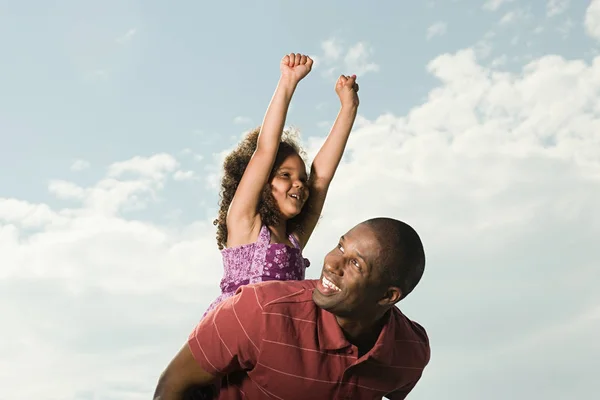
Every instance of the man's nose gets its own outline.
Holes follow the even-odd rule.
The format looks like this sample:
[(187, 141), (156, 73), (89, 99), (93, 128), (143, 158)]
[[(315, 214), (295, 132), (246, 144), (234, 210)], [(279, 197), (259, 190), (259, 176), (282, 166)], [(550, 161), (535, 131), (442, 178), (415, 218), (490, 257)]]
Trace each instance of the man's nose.
[(341, 276), (343, 275), (343, 261), (341, 257), (337, 256), (330, 256), (326, 262), (325, 266), (328, 271), (328, 272)]

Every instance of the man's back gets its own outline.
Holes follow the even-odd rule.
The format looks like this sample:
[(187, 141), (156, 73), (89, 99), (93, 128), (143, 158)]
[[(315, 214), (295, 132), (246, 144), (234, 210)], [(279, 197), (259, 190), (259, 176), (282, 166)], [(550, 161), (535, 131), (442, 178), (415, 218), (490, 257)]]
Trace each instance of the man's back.
[(294, 282), (269, 282), (243, 287), (237, 295), (206, 316), (190, 336), (189, 345), (195, 358), (205, 370), (216, 375), (226, 374), (220, 399), (255, 398), (375, 399), (384, 396), (393, 399), (403, 399), (416, 383), (429, 360), (429, 347), (426, 332), (420, 325), (409, 320), (395, 306), (389, 313), (383, 329), (374, 347), (361, 358), (356, 347), (347, 341), (334, 315), (316, 306), (312, 299), (312, 292), (318, 281), (306, 280)]

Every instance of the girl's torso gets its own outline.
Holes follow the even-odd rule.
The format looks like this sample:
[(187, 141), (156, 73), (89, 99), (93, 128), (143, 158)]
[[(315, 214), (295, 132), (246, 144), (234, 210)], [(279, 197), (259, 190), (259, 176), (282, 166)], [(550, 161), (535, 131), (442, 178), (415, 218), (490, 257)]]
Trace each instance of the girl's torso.
[(263, 224), (256, 242), (230, 248), (226, 248), (221, 251), (223, 260), (224, 274), (220, 284), (222, 294), (209, 306), (208, 312), (224, 299), (232, 296), (239, 287), (248, 284), (271, 280), (302, 280), (305, 276), (305, 271), (310, 265), (309, 260), (303, 257), (301, 249), (298, 242), (294, 236), (290, 234), (289, 239), (293, 246), (280, 243), (271, 243), (271, 233), (267, 226)]

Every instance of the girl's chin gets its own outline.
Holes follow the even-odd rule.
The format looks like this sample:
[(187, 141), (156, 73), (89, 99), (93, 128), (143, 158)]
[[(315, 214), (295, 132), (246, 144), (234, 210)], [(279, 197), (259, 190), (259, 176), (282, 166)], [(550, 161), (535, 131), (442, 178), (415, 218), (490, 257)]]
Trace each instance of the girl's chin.
[(286, 218), (288, 220), (293, 218), (297, 216), (301, 213), (302, 210), (297, 208), (289, 208), (282, 212), (282, 213), (285, 219)]

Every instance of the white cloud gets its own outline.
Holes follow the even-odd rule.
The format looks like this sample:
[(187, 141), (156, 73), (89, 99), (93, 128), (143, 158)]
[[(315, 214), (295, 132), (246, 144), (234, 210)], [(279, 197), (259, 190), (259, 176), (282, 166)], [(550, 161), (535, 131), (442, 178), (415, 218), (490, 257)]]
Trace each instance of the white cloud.
[(331, 39), (326, 40), (321, 43), (321, 47), (323, 52), (323, 56), (324, 60), (329, 62), (333, 61), (337, 61), (341, 56), (343, 51), (342, 43), (338, 39), (334, 38), (329, 38)]
[(174, 173), (173, 178), (177, 181), (181, 181), (192, 180), (196, 179), (196, 175), (195, 175), (194, 171), (189, 170), (185, 171), (181, 170), (179, 170)]
[(44, 204), (33, 204), (28, 202), (15, 199), (0, 198), (0, 221), (11, 225), (5, 225), (4, 228), (11, 227), (10, 230), (14, 232), (17, 226), (13, 225), (17, 223), (26, 228), (42, 227), (48, 224), (57, 222), (60, 218), (58, 214), (54, 212), (51, 208)]
[(161, 179), (165, 174), (174, 170), (180, 165), (173, 156), (165, 153), (161, 153), (148, 157), (143, 157), (137, 156), (127, 161), (114, 163), (109, 167), (108, 176), (113, 178), (117, 178), (125, 174), (130, 173), (144, 177), (155, 179)]
[[(216, 283), (220, 274), (218, 268), (202, 272), (196, 271), (204, 257), (216, 265), (220, 263), (209, 222), (196, 221), (175, 230), (171, 227), (165, 227), (123, 216), (132, 206), (151, 203), (162, 188), (167, 175), (158, 172), (171, 169), (164, 161), (165, 155), (157, 157), (136, 157), (128, 161), (113, 164), (108, 171), (130, 170), (143, 171), (137, 177), (127, 180), (116, 180), (109, 175), (90, 187), (80, 187), (70, 182), (55, 180), (50, 183), (49, 192), (58, 198), (76, 201), (80, 205), (58, 210), (42, 203), (36, 204), (16, 199), (0, 199), (0, 233), (0, 245), (2, 249), (1, 276), (5, 278), (29, 279), (35, 277), (53, 280), (76, 291), (100, 290), (112, 293), (146, 293), (174, 286), (186, 286), (188, 279), (202, 286), (201, 275), (207, 274), (208, 279)], [(182, 178), (189, 178), (189, 172), (177, 171)], [(138, 166), (154, 162), (154, 168)], [(38, 229), (28, 233), (29, 227)]]
[(137, 33), (137, 29), (133, 28), (131, 28), (123, 35), (116, 39), (117, 42), (121, 44), (126, 43), (132, 40), (133, 38)]
[(584, 23), (587, 34), (591, 37), (595, 39), (600, 41), (600, 0), (592, 0), (586, 10)]
[(51, 180), (48, 189), (50, 193), (54, 194), (57, 198), (62, 199), (82, 199), (85, 197), (86, 191), (82, 188), (71, 182), (60, 180)]
[(379, 71), (379, 65), (370, 61), (373, 51), (371, 47), (366, 42), (360, 42), (349, 48), (344, 59), (345, 66), (349, 74), (355, 74), (363, 76), (368, 72), (375, 72)]
[(427, 39), (431, 39), (437, 36), (442, 36), (446, 34), (447, 30), (447, 23), (439, 21), (428, 27), (426, 35)]
[(217, 153), (212, 153), (212, 163), (205, 166), (207, 188), (216, 191), (220, 186), (223, 170), (223, 164), (226, 157), (234, 148), (229, 148), (221, 151)]
[(483, 8), (490, 11), (495, 11), (499, 9), (503, 4), (505, 4), (515, 1), (513, 0), (488, 0), (484, 3)]
[(86, 79), (90, 81), (104, 81), (108, 79), (109, 78), (109, 74), (108, 70), (104, 69), (97, 69), (86, 73), (85, 78)]
[[(427, 328), (436, 354), (413, 395), (414, 399), (444, 398), (450, 384), (466, 399), (543, 398), (547, 400), (588, 398), (594, 392), (600, 348), (592, 345), (600, 328), (598, 281), (600, 219), (596, 210), (600, 200), (600, 107), (596, 99), (600, 86), (600, 57), (589, 63), (552, 56), (536, 59), (515, 72), (480, 64), (472, 48), (434, 58), (427, 69), (438, 81), (423, 103), (415, 105), (406, 115), (383, 114), (373, 120), (359, 117), (325, 206), (323, 218), (304, 254), (313, 261), (307, 276), (316, 277), (324, 254), (336, 243), (337, 236), (362, 219), (382, 214), (406, 220), (418, 230), (425, 244), (429, 263), (422, 283), (401, 307)], [(12, 400), (53, 397), (63, 399), (101, 398), (134, 400), (149, 398), (159, 375), (218, 290), (221, 265), (210, 220), (196, 219), (180, 225), (144, 221), (127, 212), (130, 204), (149, 204), (164, 191), (164, 181), (179, 168), (177, 160), (167, 153), (112, 164), (104, 178), (89, 187), (58, 180), (50, 184), (51, 193), (77, 203), (66, 208), (14, 198), (0, 198), (0, 314), (4, 320), (0, 345), (0, 371), (3, 394)], [(519, 381), (519, 395), (515, 398), (513, 386), (495, 385), (498, 375)], [(322, 137), (307, 139), (309, 154), (315, 154)], [(554, 379), (547, 379), (554, 373), (572, 379)], [(213, 160), (221, 167), (221, 152)], [(548, 347), (557, 350), (549, 358)]]
[(507, 58), (506, 54), (504, 54), (500, 56), (493, 59), (491, 63), (491, 66), (495, 68), (505, 65), (507, 62)]
[(73, 162), (70, 167), (72, 171), (81, 171), (86, 169), (90, 167), (90, 163), (88, 161), (80, 159), (74, 161)]
[(320, 102), (315, 106), (316, 110), (320, 111), (324, 110), (328, 107), (329, 103), (325, 102)]
[(332, 122), (330, 121), (319, 121), (317, 124), (317, 126), (321, 129), (328, 129), (332, 126)]
[(477, 42), (474, 47), (475, 52), (478, 58), (482, 60), (488, 57), (492, 53), (493, 47), (493, 40), (496, 35), (495, 31), (489, 31), (484, 34), (483, 38), (478, 41)]
[(236, 116), (233, 121), (235, 125), (236, 124), (242, 124), (244, 125), (249, 124), (251, 123), (251, 119), (247, 117), (241, 116)]
[(499, 21), (499, 25), (504, 25), (504, 26), (517, 23), (518, 22), (522, 22), (533, 19), (533, 15), (529, 9), (523, 8), (516, 8), (505, 13)]
[(514, 11), (510, 11), (503, 15), (499, 22), (501, 25), (508, 24), (515, 21), (517, 18), (518, 14)]
[(569, 8), (570, 4), (570, 0), (548, 0), (546, 4), (546, 8), (547, 16), (552, 17), (562, 14)]
[(321, 43), (323, 54), (322, 58), (326, 69), (322, 72), (324, 76), (330, 77), (337, 73), (344, 74), (355, 74), (359, 76), (363, 76), (369, 72), (377, 72), (380, 68), (378, 64), (372, 61), (374, 50), (367, 42), (361, 41), (349, 47), (345, 46), (342, 41), (336, 38), (331, 38)]
[(574, 26), (574, 25), (573, 21), (569, 18), (567, 18), (559, 24), (556, 28), (556, 30), (560, 33), (563, 38), (567, 38), (571, 32)]
[(187, 156), (191, 156), (193, 159), (194, 160), (198, 162), (202, 161), (204, 158), (204, 156), (200, 154), (196, 154), (193, 150), (189, 148), (186, 148), (181, 151), (181, 154)]

